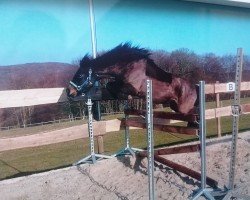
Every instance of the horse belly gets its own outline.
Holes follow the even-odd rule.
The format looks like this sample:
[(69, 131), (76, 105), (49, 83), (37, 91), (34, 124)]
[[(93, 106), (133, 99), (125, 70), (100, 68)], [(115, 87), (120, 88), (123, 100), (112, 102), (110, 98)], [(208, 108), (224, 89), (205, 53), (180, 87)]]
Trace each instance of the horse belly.
[(175, 99), (177, 98), (176, 95), (174, 95), (172, 87), (167, 83), (159, 83), (159, 81), (153, 81), (153, 87), (152, 85), (153, 91), (152, 90), (153, 101), (156, 103), (165, 103), (169, 101), (171, 99)]

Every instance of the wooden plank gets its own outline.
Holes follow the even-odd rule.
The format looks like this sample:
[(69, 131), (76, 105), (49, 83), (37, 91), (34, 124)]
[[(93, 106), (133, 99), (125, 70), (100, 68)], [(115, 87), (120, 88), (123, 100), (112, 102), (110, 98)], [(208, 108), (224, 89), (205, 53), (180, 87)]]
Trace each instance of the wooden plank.
[(206, 84), (205, 87), (205, 94), (214, 94), (215, 92), (215, 88), (214, 84)]
[(39, 89), (34, 89), (16, 90), (0, 91), (0, 108), (17, 107), (32, 106), (37, 105), (54, 103), (67, 101), (67, 96), (64, 88), (43, 88)]
[(221, 117), (228, 116), (232, 115), (232, 110), (231, 106), (225, 106), (227, 107), (216, 108), (215, 111), (215, 117)]
[[(205, 87), (205, 94), (209, 94), (222, 93), (230, 93), (227, 90), (227, 86), (226, 88), (227, 83), (219, 83), (217, 84), (206, 84)], [(250, 90), (250, 82), (241, 82), (241, 91), (245, 91)]]
[(186, 127), (177, 126), (167, 125), (160, 125), (154, 124), (153, 129), (155, 130), (167, 132), (176, 133), (190, 135), (197, 135), (198, 133), (198, 129), (194, 128)]
[[(176, 154), (185, 153), (196, 152), (200, 150), (200, 144), (193, 144), (195, 145), (180, 146), (176, 147), (172, 147), (157, 149), (154, 150), (154, 155), (165, 155)], [(147, 151), (142, 151), (138, 153), (140, 156), (145, 157), (147, 156)]]
[(242, 82), (241, 85), (241, 91), (245, 91), (250, 90), (250, 82)]
[(218, 83), (220, 84), (215, 84), (215, 93), (222, 93), (227, 92), (226, 87), (227, 84), (225, 83)]
[[(225, 106), (227, 107), (222, 107), (213, 109), (209, 109), (205, 111), (206, 113), (206, 119), (212, 119), (217, 117), (221, 117), (230, 116), (232, 115), (232, 110), (231, 106)], [(242, 113), (240, 114), (249, 114), (250, 110), (250, 104), (243, 104), (241, 105), (241, 109)]]
[[(157, 155), (155, 156), (154, 157), (155, 161), (157, 161), (169, 167), (187, 175), (200, 181), (201, 179), (201, 175), (200, 173), (195, 171), (191, 169), (186, 167), (186, 166), (181, 165), (169, 160), (158, 155)], [(206, 184), (214, 188), (217, 188), (218, 182), (211, 178), (207, 176), (206, 179)]]
[(106, 128), (105, 132), (110, 132), (119, 131), (121, 127), (121, 120), (115, 119), (114, 120), (110, 120), (106, 121)]
[[(45, 145), (63, 142), (89, 137), (88, 132), (88, 126), (89, 125), (85, 124), (83, 125), (77, 126), (64, 129), (41, 133), (30, 135), (18, 137), (6, 138), (1, 138), (0, 141), (0, 151), (4, 151), (23, 148), (40, 146)], [(104, 135), (105, 133), (106, 123), (103, 121), (99, 122), (94, 122), (93, 124), (94, 132), (94, 136)]]
[[(216, 120), (217, 126), (217, 133), (218, 137), (221, 137), (221, 118), (219, 117), (218, 116)], [(220, 93), (216, 93), (216, 108), (222, 107), (220, 105)], [(216, 81), (216, 84), (219, 84), (219, 81)]]
[[(65, 88), (40, 88), (36, 89), (13, 90), (0, 91), (0, 108), (17, 107), (32, 106), (37, 105), (54, 103), (67, 101), (67, 96), (65, 92)], [(222, 93), (227, 92), (226, 89), (226, 83), (221, 83), (219, 84), (209, 84), (205, 85), (205, 93), (207, 94)], [(250, 90), (250, 82), (242, 82), (241, 85), (241, 91), (243, 91)]]
[(215, 109), (207, 109), (205, 112), (205, 119), (211, 119), (215, 118), (216, 113), (215, 115)]
[(241, 109), (243, 114), (247, 114), (250, 113), (250, 104), (243, 104), (242, 106), (241, 104)]
[[(167, 132), (176, 133), (191, 135), (197, 135), (198, 133), (198, 128), (185, 127), (179, 126), (168, 125), (156, 124), (154, 122), (153, 128), (154, 130)], [(134, 119), (136, 118), (132, 119), (124, 120), (124, 126), (130, 126), (137, 127), (141, 128), (146, 129), (146, 125), (145, 120), (141, 120), (140, 118)]]
[[(154, 111), (153, 114), (154, 118), (167, 119), (177, 120), (189, 122), (193, 122), (197, 121), (198, 114), (187, 114), (185, 115), (180, 113), (170, 112), (158, 111)], [(144, 110), (140, 110), (128, 109), (124, 111), (126, 113), (124, 114), (132, 115), (136, 115), (140, 116), (141, 115), (145, 117), (146, 113), (146, 111)]]
[(104, 153), (104, 146), (103, 135), (102, 137), (101, 135), (97, 137), (98, 152), (100, 154)]
[[(219, 84), (215, 84), (215, 93), (230, 93), (228, 92), (227, 91), (227, 86), (226, 88), (227, 83), (221, 83)], [(243, 91), (250, 90), (250, 82), (241, 82), (241, 91)]]

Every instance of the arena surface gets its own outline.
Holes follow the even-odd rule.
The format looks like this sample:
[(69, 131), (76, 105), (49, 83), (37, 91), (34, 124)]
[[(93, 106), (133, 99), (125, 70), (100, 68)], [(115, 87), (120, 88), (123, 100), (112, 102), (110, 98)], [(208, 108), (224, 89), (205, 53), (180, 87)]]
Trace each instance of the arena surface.
[[(26, 200), (42, 199), (59, 200), (99, 200), (115, 200), (119, 199), (128, 200), (141, 200), (148, 199), (148, 177), (146, 173), (147, 162), (146, 158), (142, 160), (129, 156), (122, 157), (99, 161), (96, 165), (87, 164), (76, 167), (74, 166), (62, 169), (6, 180), (0, 182), (0, 199), (9, 200), (15, 200), (19, 199)], [(200, 182), (185, 175), (160, 164), (157, 164), (155, 172), (156, 191), (157, 199), (161, 200), (182, 199), (187, 199), (193, 195), (195, 191), (199, 188)], [(231, 137), (228, 136), (218, 139), (207, 140), (207, 175), (219, 182), (219, 188), (223, 188), (228, 182), (230, 155), (230, 141)], [(238, 141), (236, 172), (235, 180), (236, 188), (234, 192), (238, 197), (237, 199), (248, 199), (250, 195), (250, 132), (240, 133)], [(165, 156), (169, 159), (177, 162), (198, 171), (200, 170), (200, 165), (199, 152), (194, 153)]]

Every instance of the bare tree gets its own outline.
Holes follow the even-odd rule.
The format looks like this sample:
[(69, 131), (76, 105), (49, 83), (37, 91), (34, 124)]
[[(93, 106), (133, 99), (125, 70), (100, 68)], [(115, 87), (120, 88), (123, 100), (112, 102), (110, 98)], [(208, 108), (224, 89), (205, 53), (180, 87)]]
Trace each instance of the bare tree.
[[(34, 111), (34, 106), (30, 106), (26, 107), (12, 108), (11, 111), (13, 114), (13, 118), (16, 119), (16, 123), (19, 127), (20, 126), (26, 127), (28, 123), (31, 123), (32, 117), (32, 115)], [(31, 83), (26, 79), (23, 77), (19, 77), (14, 74), (12, 78), (12, 88), (17, 89), (17, 90), (26, 89), (30, 88)]]

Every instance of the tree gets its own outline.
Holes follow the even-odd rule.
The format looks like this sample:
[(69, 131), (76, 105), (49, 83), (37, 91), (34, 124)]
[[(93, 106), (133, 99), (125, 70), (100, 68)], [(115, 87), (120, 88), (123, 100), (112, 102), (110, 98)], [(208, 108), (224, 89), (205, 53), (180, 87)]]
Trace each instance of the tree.
[(200, 61), (199, 56), (198, 56), (193, 52), (187, 49), (184, 48), (173, 51), (170, 55), (170, 59), (172, 60), (173, 65), (171, 66), (173, 73), (174, 73), (182, 77), (186, 77), (189, 74), (195, 69), (199, 68), (200, 64)]
[[(26, 127), (28, 123), (31, 123), (32, 117), (32, 115), (34, 111), (34, 106), (25, 106), (27, 107), (11, 108), (11, 113), (13, 113), (14, 117), (15, 120), (16, 118), (16, 123), (19, 127), (20, 126)], [(16, 90), (26, 89), (30, 88), (31, 83), (26, 79), (23, 79), (23, 77), (18, 77), (15, 73), (13, 79), (14, 80), (12, 83), (12, 88), (18, 89)]]
[(220, 57), (219, 57), (212, 53), (210, 53), (203, 56), (202, 61), (203, 76), (205, 81), (208, 83), (212, 83), (216, 81), (223, 81), (223, 79), (221, 79), (222, 65), (220, 61)]
[(220, 58), (220, 62), (222, 67), (222, 71), (224, 72), (224, 76), (223, 78), (224, 82), (234, 81), (235, 76), (236, 62), (236, 56), (229, 55), (225, 55)]

